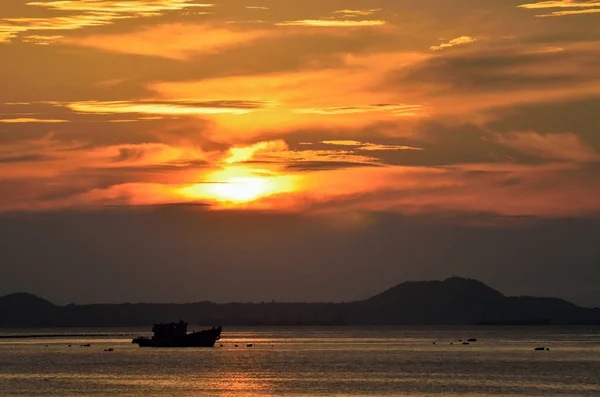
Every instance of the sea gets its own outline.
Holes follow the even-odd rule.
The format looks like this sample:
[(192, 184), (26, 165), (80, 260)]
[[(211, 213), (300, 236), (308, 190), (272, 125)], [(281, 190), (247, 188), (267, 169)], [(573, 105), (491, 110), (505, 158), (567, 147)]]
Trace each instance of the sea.
[[(600, 396), (600, 331), (589, 327), (515, 327), (483, 326), (478, 327), (223, 327), (222, 339), (212, 348), (191, 348), (169, 349), (141, 348), (131, 343), (132, 336), (149, 335), (148, 329), (61, 329), (9, 330), (1, 334), (60, 334), (54, 338), (0, 339), (0, 396), (224, 396), (280, 396), (284, 397), (325, 396), (433, 396), (437, 397), (470, 396)], [(468, 344), (462, 344), (468, 339), (478, 339)], [(535, 351), (536, 346), (550, 350)]]

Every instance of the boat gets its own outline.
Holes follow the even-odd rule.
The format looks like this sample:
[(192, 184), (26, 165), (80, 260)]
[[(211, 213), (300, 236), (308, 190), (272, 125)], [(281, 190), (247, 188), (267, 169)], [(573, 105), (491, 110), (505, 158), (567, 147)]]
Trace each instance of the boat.
[(215, 327), (209, 329), (188, 333), (187, 330), (187, 323), (181, 320), (177, 323), (159, 324), (155, 324), (152, 330), (154, 335), (151, 337), (139, 337), (132, 340), (132, 344), (137, 344), (141, 347), (214, 347), (216, 341), (220, 339), (221, 330), (221, 326)]

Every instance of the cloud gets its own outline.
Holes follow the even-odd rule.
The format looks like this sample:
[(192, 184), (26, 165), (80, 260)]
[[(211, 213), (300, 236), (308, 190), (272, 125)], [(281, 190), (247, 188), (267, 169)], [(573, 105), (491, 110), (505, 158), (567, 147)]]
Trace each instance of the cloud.
[(427, 58), (384, 74), (378, 89), (392, 91), (403, 90), (405, 100), (409, 103), (427, 103), (427, 113), (433, 117), (442, 113), (450, 113), (455, 114), (503, 106), (513, 106), (520, 103), (550, 102), (563, 98), (580, 98), (600, 93), (600, 69), (596, 66), (600, 55), (596, 44), (583, 44), (575, 45), (564, 45), (561, 51), (541, 51), (539, 46), (528, 45), (499, 47), (444, 54)]
[(194, 101), (173, 100), (169, 101), (149, 100), (141, 100), (136, 102), (122, 101), (87, 101), (67, 103), (61, 102), (51, 102), (52, 105), (66, 107), (78, 113), (117, 114), (144, 114), (159, 115), (182, 116), (224, 114), (246, 114), (260, 109), (269, 104), (250, 101), (214, 101), (210, 102)]
[(198, 54), (213, 54), (235, 46), (246, 45), (270, 33), (265, 30), (249, 30), (239, 31), (196, 24), (177, 24), (165, 24), (152, 26), (145, 29), (127, 33), (113, 34), (106, 34), (73, 38), (65, 38), (60, 42), (74, 45), (99, 49), (112, 52), (159, 57), (183, 60)]
[(339, 28), (354, 27), (358, 27), (381, 26), (386, 24), (386, 22), (381, 20), (338, 20), (326, 19), (322, 20), (316, 19), (311, 19), (309, 20), (285, 21), (276, 23), (276, 25), (283, 26), (297, 26), (320, 27), (330, 27)]
[(437, 51), (456, 46), (461, 45), (469, 44), (474, 42), (477, 40), (473, 38), (468, 36), (462, 36), (457, 38), (453, 39), (446, 43), (443, 43), (439, 45), (430, 47), (431, 50)]
[[(325, 141), (323, 145), (342, 148), (322, 149), (309, 144), (309, 150), (291, 150), (285, 141), (267, 141), (210, 152), (197, 147), (159, 144), (116, 145), (92, 148), (83, 143), (58, 143), (51, 138), (6, 146), (0, 155), (3, 171), (0, 185), (19, 180), (22, 185), (21, 190), (12, 189), (0, 207), (0, 211), (33, 210), (113, 205), (137, 205), (200, 202), (214, 209), (238, 206), (249, 209), (322, 212), (386, 210), (406, 214), (429, 213), (465, 213), (482, 212), (508, 216), (532, 216), (557, 217), (600, 214), (600, 206), (594, 198), (599, 194), (593, 169), (581, 168), (585, 162), (598, 161), (598, 157), (575, 138), (566, 135), (547, 138), (531, 134), (505, 134), (496, 141), (500, 147), (506, 146), (549, 160), (542, 164), (520, 164), (513, 162), (454, 164), (443, 167), (417, 166), (388, 166), (377, 154), (388, 152), (415, 152), (416, 148), (348, 140)], [(248, 194), (245, 183), (252, 194), (253, 200), (244, 201)]]
[(548, 134), (544, 135), (534, 132), (515, 132), (511, 133), (498, 135), (498, 142), (518, 150), (524, 153), (543, 158), (561, 160), (580, 162), (595, 162), (600, 161), (600, 154), (582, 143), (580, 139), (576, 134), (568, 133)]
[(137, 16), (155, 15), (167, 11), (176, 11), (188, 8), (196, 8), (213, 7), (215, 4), (202, 4), (194, 3), (193, 0), (131, 0), (127, 1), (107, 0), (89, 0), (67, 1), (58, 0), (60, 1), (38, 1), (26, 3), (27, 5), (41, 7), (51, 9), (58, 11), (79, 11), (89, 13), (113, 13)]
[(372, 15), (382, 10), (378, 8), (378, 9), (353, 10), (347, 9), (334, 11), (333, 14), (340, 14), (344, 17), (351, 17), (368, 16)]
[(413, 54), (394, 53), (361, 57), (348, 57), (341, 66), (334, 68), (284, 72), (286, 73), (264, 73), (246, 76), (231, 76), (181, 82), (158, 82), (150, 85), (156, 96), (168, 99), (175, 98), (194, 98), (198, 100), (221, 98), (235, 98), (240, 101), (248, 101), (274, 104), (273, 106), (252, 114), (253, 117), (218, 117), (214, 118), (222, 129), (220, 137), (253, 136), (264, 134), (264, 130), (274, 128), (284, 132), (285, 127), (318, 126), (325, 122), (337, 125), (366, 125), (378, 120), (419, 117), (427, 115), (418, 103), (400, 103), (391, 100), (396, 95), (385, 91), (373, 89), (378, 77), (401, 62), (410, 63), (419, 58)]
[[(230, 192), (245, 186), (251, 191), (264, 188), (262, 177), (282, 185), (240, 206), (249, 209), (365, 212), (382, 207), (398, 213), (471, 213), (480, 211), (503, 215), (565, 216), (597, 213), (597, 206), (588, 199), (596, 190), (598, 141), (593, 101), (582, 101), (600, 93), (598, 28), (589, 17), (555, 23), (534, 20), (515, 3), (502, 5), (486, 1), (471, 5), (427, 2), (401, 4), (388, 1), (345, 8), (331, 2), (295, 3), (280, 7), (270, 0), (260, 3), (226, 2), (214, 8), (191, 7), (192, 1), (145, 1), (117, 2), (103, 1), (43, 2), (47, 5), (10, 5), (0, 25), (20, 30), (13, 45), (0, 47), (2, 102), (26, 102), (30, 105), (0, 105), (2, 123), (0, 180), (10, 197), (1, 208), (58, 208), (127, 203), (144, 204), (143, 195), (156, 192), (158, 203), (197, 201), (212, 209), (223, 209), (223, 203), (203, 189), (224, 185)], [(531, 13), (596, 10), (597, 6), (549, 7), (546, 1)], [(258, 12), (265, 23), (232, 26), (226, 22), (254, 20)], [(549, 110), (545, 113), (521, 111), (533, 105)], [(564, 191), (586, 196), (570, 203)], [(216, 12), (197, 18), (189, 10)], [(52, 132), (50, 143), (35, 143)], [(559, 107), (558, 102), (578, 102), (571, 107)], [(293, 179), (293, 189), (282, 180)], [(89, 25), (90, 29), (66, 31)]]
[(418, 105), (396, 104), (379, 104), (377, 105), (354, 106), (342, 107), (314, 108), (310, 109), (300, 109), (296, 110), (297, 113), (306, 114), (338, 115), (344, 115), (378, 112), (388, 112), (395, 115), (402, 116), (425, 116), (426, 114), (422, 106)]
[(261, 142), (254, 144), (250, 146), (240, 147), (233, 147), (229, 149), (229, 155), (224, 161), (225, 163), (230, 164), (241, 162), (249, 161), (258, 153), (262, 152), (283, 151), (288, 149), (287, 144), (282, 140), (278, 140), (272, 141)]
[[(27, 3), (28, 6), (47, 9), (63, 15), (48, 17), (38, 17), (0, 18), (0, 43), (8, 43), (20, 34), (33, 31), (65, 31), (97, 26), (109, 25), (119, 20), (161, 15), (169, 11), (178, 11), (190, 8), (199, 8), (212, 7), (212, 4), (202, 4), (192, 3), (192, 0), (132, 0), (127, 2), (110, 0), (81, 0), (77, 1), (40, 1)], [(36, 35), (38, 42), (52, 40), (48, 38), (42, 39)]]
[[(600, 7), (600, 1), (584, 1), (562, 0), (557, 0), (555, 1), (544, 1), (519, 5), (518, 7), (528, 9), (536, 9), (569, 8), (573, 8), (576, 10), (556, 11), (544, 14), (537, 14), (536, 17), (552, 17), (587, 14), (591, 14), (600, 12), (600, 9), (594, 7)], [(577, 9), (582, 8), (584, 9)]]
[(0, 119), (0, 123), (12, 124), (27, 123), (65, 123), (69, 122), (68, 120), (54, 119), (49, 119), (27, 118), (14, 118), (12, 119)]
[(39, 45), (49, 45), (58, 41), (64, 37), (65, 36), (53, 35), (46, 35), (48, 36), (40, 35), (31, 35), (27, 36), (23, 36), (21, 39), (22, 43), (27, 43)]
[[(0, 158), (13, 158), (20, 156), (25, 159), (29, 157), (37, 159), (34, 163), (29, 164), (25, 161), (12, 168), (5, 168), (0, 179), (31, 178), (53, 178), (84, 175), (90, 170), (111, 170), (120, 169), (125, 171), (128, 166), (132, 169), (143, 167), (156, 167), (165, 166), (174, 171), (183, 170), (188, 166), (195, 167), (207, 161), (209, 157), (207, 153), (198, 147), (190, 145), (172, 145), (161, 143), (122, 144), (103, 146), (92, 146), (87, 142), (74, 140), (68, 141), (57, 140), (53, 133), (39, 139), (18, 141), (13, 143), (6, 143), (0, 146)], [(93, 185), (94, 181), (92, 177), (89, 182)]]
[(328, 145), (343, 146), (350, 146), (355, 148), (355, 150), (370, 151), (383, 151), (406, 150), (424, 150), (420, 148), (402, 145), (387, 145), (377, 144), (366, 142), (362, 142), (350, 140), (332, 140), (330, 141), (322, 141), (321, 143)]
[(576, 15), (591, 14), (600, 13), (600, 9), (583, 9), (585, 10), (580, 10), (560, 11), (556, 11), (548, 14), (544, 14), (536, 15), (536, 17), (554, 17), (563, 16)]
[[(348, 166), (363, 165), (374, 165), (380, 161), (376, 158), (357, 154), (356, 151), (361, 150), (368, 150), (369, 144), (365, 144), (350, 150), (315, 150), (311, 149), (297, 150), (291, 150), (288, 144), (283, 140), (277, 140), (273, 141), (264, 141), (248, 146), (239, 146), (230, 148), (228, 155), (222, 162), (226, 164), (246, 163), (257, 164), (278, 164), (282, 165), (289, 170), (302, 168), (303, 169), (309, 169), (308, 164), (314, 165), (317, 164), (322, 165), (326, 163), (332, 163), (329, 167), (335, 168)], [(397, 150), (395, 149), (381, 149), (384, 150)], [(372, 143), (372, 147), (377, 147)]]

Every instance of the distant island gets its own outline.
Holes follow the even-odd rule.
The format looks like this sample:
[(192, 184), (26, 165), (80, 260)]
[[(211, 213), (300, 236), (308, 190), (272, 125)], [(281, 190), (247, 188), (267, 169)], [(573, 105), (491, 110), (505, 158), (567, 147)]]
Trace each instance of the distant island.
[(561, 299), (528, 297), (508, 297), (477, 280), (455, 277), (440, 281), (406, 282), (365, 300), (343, 303), (235, 303), (219, 304), (208, 302), (181, 304), (104, 304), (59, 306), (36, 296), (26, 293), (11, 294), (0, 298), (0, 328), (32, 327), (113, 327), (148, 326), (154, 323), (176, 321), (184, 318), (192, 325), (263, 325), (268, 326), (327, 325), (594, 325), (600, 324), (600, 308), (583, 308)]

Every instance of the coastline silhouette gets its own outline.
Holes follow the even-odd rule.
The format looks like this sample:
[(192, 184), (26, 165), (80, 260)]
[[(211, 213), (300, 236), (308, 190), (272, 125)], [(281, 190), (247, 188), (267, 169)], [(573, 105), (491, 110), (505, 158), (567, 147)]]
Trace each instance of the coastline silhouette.
[(202, 302), (186, 304), (108, 304), (59, 306), (41, 298), (25, 293), (12, 294), (0, 298), (0, 328), (29, 327), (85, 327), (146, 326), (164, 321), (177, 321), (181, 318), (189, 319), (190, 324), (199, 325), (221, 324), (228, 325), (471, 325), (600, 325), (600, 309), (580, 307), (561, 299), (528, 297), (508, 297), (477, 280), (453, 277), (442, 281), (405, 282), (365, 300), (343, 303), (236, 303), (218, 304), (210, 302)]

